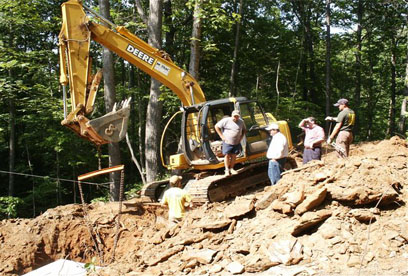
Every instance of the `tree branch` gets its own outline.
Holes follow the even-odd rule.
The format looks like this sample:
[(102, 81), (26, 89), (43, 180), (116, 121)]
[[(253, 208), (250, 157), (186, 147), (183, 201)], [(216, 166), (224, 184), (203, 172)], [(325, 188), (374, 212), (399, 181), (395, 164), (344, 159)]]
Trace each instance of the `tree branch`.
[(135, 6), (137, 11), (143, 22), (147, 25), (147, 20), (148, 20), (141, 3), (140, 0), (135, 0)]

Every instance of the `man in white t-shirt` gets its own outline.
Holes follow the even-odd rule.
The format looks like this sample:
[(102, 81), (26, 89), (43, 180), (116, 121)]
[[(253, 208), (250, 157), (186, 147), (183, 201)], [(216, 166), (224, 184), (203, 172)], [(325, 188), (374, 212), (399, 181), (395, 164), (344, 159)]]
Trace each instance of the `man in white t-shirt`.
[(240, 153), (242, 149), (241, 145), (241, 141), (244, 137), (246, 132), (246, 128), (244, 122), (240, 117), (240, 114), (238, 110), (234, 110), (231, 115), (231, 117), (227, 117), (222, 119), (215, 125), (215, 129), (218, 134), (223, 141), (222, 150), (224, 155), (225, 175), (236, 174), (238, 173), (233, 169), (235, 164), (236, 156)]
[(286, 161), (286, 157), (288, 156), (288, 143), (286, 137), (280, 132), (278, 124), (273, 123), (264, 129), (269, 131), (271, 136), (272, 136), (272, 140), (269, 146), (267, 153), (267, 158), (269, 159), (268, 170), (268, 175), (271, 181), (271, 185), (275, 185), (279, 181), (282, 170), (283, 172), (284, 165)]

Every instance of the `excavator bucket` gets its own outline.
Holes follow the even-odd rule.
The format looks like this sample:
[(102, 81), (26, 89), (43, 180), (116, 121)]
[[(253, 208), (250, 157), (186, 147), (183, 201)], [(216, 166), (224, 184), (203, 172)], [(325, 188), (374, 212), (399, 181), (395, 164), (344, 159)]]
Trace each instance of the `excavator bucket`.
[(126, 100), (122, 101), (119, 107), (115, 104), (111, 112), (108, 113), (101, 117), (91, 120), (87, 124), (94, 129), (97, 134), (105, 140), (109, 142), (118, 142), (122, 140), (125, 136), (127, 131), (129, 115), (130, 115), (130, 103), (131, 97)]

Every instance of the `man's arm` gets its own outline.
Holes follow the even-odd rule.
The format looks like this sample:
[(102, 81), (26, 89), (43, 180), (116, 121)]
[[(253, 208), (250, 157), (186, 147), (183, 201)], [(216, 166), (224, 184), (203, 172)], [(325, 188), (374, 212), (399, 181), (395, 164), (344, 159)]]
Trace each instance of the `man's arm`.
[(324, 119), (327, 121), (337, 121), (337, 117), (334, 117), (328, 116)]
[(246, 123), (243, 123), (242, 134), (240, 140), (241, 142), (243, 138), (244, 138), (247, 131), (245, 124)]
[(168, 206), (168, 201), (169, 203), (168, 196), (168, 192), (166, 191), (168, 191), (167, 189), (164, 193), (160, 203), (161, 203), (162, 206)]
[(327, 141), (328, 144), (332, 143), (331, 142), (338, 133), (340, 131), (340, 127), (341, 128), (343, 123), (342, 122), (338, 122), (335, 127), (333, 131), (330, 135)]
[(298, 124), (299, 128), (303, 128), (302, 129), (306, 126), (305, 125), (308, 120), (307, 119), (303, 119), (299, 124), (299, 126)]
[(223, 141), (225, 141), (225, 138), (222, 132), (221, 128), (216, 125), (215, 128), (216, 131), (219, 136), (222, 140)]
[(186, 192), (184, 195), (184, 204), (183, 202), (184, 207), (188, 208), (192, 208), (194, 205), (194, 204), (191, 197), (189, 193)]

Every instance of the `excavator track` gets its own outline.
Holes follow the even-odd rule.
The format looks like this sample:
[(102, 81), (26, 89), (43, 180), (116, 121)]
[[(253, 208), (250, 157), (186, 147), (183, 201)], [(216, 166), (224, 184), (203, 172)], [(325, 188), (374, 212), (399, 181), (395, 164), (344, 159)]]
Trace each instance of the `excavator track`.
[[(219, 202), (241, 195), (245, 194), (252, 189), (263, 186), (270, 185), (270, 181), (268, 175), (268, 160), (255, 161), (257, 162), (247, 164), (242, 168), (237, 170), (239, 174), (227, 176), (220, 172), (216, 172), (212, 174), (208, 174), (208, 172), (197, 174), (183, 174), (183, 180), (187, 182), (184, 188), (193, 198), (193, 202), (199, 205), (209, 202)], [(149, 183), (144, 186), (141, 193), (141, 198), (143, 202), (157, 202), (168, 185), (169, 179), (165, 180)], [(292, 156), (287, 158), (285, 166), (285, 171), (297, 168), (297, 164), (295, 158)]]
[(266, 185), (270, 182), (267, 173), (268, 162), (266, 161), (248, 165), (243, 168), (238, 170), (238, 174), (229, 176), (221, 175), (215, 175), (196, 180), (191, 180), (184, 189), (186, 189), (192, 197), (194, 202), (199, 204), (203, 204), (206, 202), (218, 202), (240, 195), (247, 193), (252, 188), (262, 185)]
[(168, 178), (167, 180), (158, 181), (145, 184), (141, 192), (141, 201), (144, 202), (156, 202), (159, 200), (161, 192), (164, 190), (169, 183), (169, 182)]
[[(237, 170), (239, 174), (227, 176), (223, 174), (217, 174), (194, 177), (185, 175), (183, 175), (184, 180), (190, 178), (184, 188), (193, 198), (193, 202), (200, 205), (206, 202), (218, 202), (240, 195), (247, 193), (247, 191), (254, 187), (269, 184), (269, 179), (267, 173), (268, 161), (261, 161), (261, 162), (249, 164), (242, 168)], [(160, 196), (168, 184), (168, 180), (164, 180), (146, 184), (143, 188), (141, 194), (142, 201), (147, 202), (154, 202), (159, 200)]]

